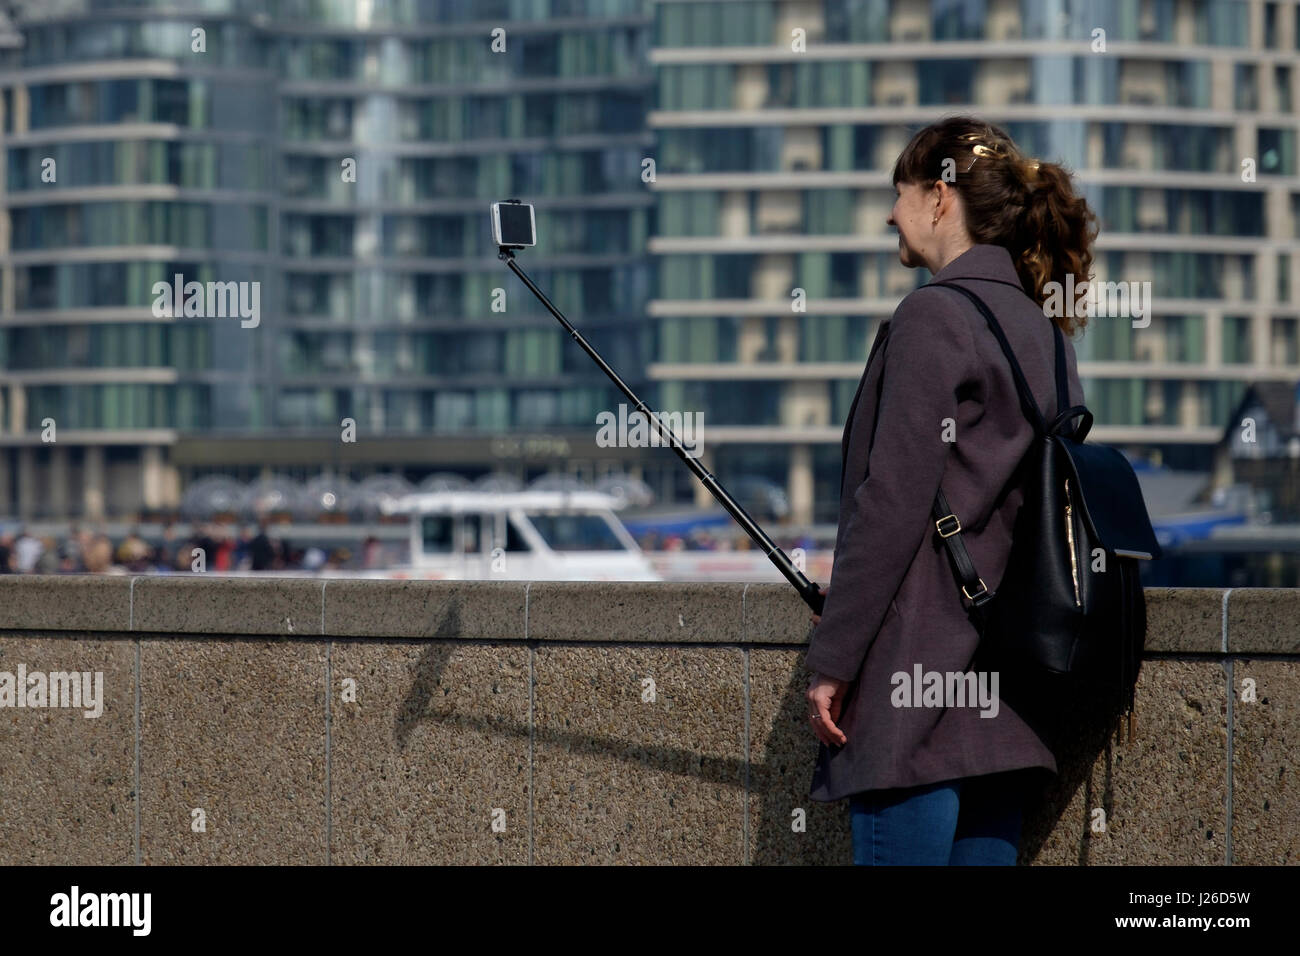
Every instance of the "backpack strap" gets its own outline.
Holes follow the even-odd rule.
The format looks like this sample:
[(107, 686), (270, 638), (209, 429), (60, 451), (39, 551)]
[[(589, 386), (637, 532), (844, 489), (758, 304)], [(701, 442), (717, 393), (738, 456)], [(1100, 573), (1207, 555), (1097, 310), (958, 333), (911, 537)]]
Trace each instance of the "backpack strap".
[(985, 604), (992, 600), (994, 593), (989, 591), (978, 574), (960, 533), (962, 529), (959, 519), (951, 511), (941, 487), (937, 492), (932, 512), (935, 519), (935, 527), (948, 550), (962, 593), (973, 602), (974, 609), (983, 610)]

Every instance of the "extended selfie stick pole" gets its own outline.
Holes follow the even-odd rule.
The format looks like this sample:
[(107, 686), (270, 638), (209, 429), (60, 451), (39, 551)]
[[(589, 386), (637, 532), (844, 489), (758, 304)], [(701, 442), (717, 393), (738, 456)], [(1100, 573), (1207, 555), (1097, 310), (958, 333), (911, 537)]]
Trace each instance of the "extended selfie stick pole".
[(518, 266), (510, 247), (500, 245), (498, 255), (568, 332), (571, 336), (618, 388), (670, 443), (673, 450), (712, 495), (761, 549), (781, 573), (795, 588), (814, 613), (821, 614), (824, 602), (818, 585), (807, 578), (714, 478), (698, 461), (687, 454), (677, 437), (659, 421), (658, 417), (640, 400), (577, 330)]

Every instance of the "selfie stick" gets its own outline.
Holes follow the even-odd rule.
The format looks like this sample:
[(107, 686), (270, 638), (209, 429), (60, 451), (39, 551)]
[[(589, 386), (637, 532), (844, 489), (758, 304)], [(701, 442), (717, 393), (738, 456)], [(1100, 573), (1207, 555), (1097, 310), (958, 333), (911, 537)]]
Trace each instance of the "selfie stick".
[(704, 486), (759, 547), (787, 580), (795, 587), (801, 597), (816, 614), (821, 613), (825, 601), (818, 585), (807, 578), (704, 467), (694, 458), (688, 455), (673, 432), (661, 424), (656, 414), (649, 410), (578, 331), (519, 267), (509, 246), (501, 245), (497, 254), (558, 321), (615, 385), (657, 429), (661, 437), (667, 437), (674, 452), (691, 470)]

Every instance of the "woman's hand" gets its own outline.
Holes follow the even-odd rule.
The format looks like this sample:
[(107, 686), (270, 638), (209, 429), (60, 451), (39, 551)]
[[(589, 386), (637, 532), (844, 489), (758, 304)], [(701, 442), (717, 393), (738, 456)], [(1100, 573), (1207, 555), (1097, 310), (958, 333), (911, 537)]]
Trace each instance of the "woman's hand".
[[(821, 615), (814, 613), (811, 617), (814, 626), (820, 623)], [(828, 591), (828, 587), (819, 588), (819, 592), (823, 597), (827, 595)]]
[(847, 737), (834, 723), (839, 717), (842, 703), (849, 684), (836, 678), (814, 673), (808, 687), (806, 698), (808, 705), (808, 718), (818, 739), (829, 746), (842, 746), (847, 743)]

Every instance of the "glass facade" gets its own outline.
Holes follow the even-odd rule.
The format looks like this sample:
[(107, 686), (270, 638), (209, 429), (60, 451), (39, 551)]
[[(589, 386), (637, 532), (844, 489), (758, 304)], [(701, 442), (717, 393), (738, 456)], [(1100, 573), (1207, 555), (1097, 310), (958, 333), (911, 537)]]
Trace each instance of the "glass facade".
[[(17, 0), (12, 19), (24, 42), (0, 48), (0, 328), (0, 432), (31, 433), (47, 416), (82, 429), (257, 435), (332, 434), (351, 416), (373, 435), (475, 437), (569, 429), (590, 433), (596, 414), (622, 398), (495, 256), (485, 213), (489, 202), (517, 195), (535, 203), (540, 244), (527, 253), (527, 271), (645, 400), (668, 411), (702, 411), (727, 437), (708, 446), (722, 480), (752, 474), (813, 491), (795, 512), (808, 520), (833, 518), (839, 479), (838, 436), (876, 330), (904, 294), (931, 277), (897, 262), (889, 168), (914, 130), (951, 112), (974, 111), (1004, 126), (1027, 153), (1069, 165), (1103, 226), (1095, 263), (1098, 281), (1149, 282), (1155, 301), (1147, 327), (1097, 319), (1076, 341), (1099, 439), (1138, 448), (1159, 427), (1162, 448), (1206, 453), (1245, 382), (1295, 374), (1300, 266), (1299, 11), (1241, 0), (214, 0)], [(259, 321), (158, 312), (158, 286), (184, 281), (258, 288)], [(1113, 48), (1093, 50), (1097, 26)], [(490, 39), (504, 25), (505, 49)]]
[[(898, 263), (894, 231), (885, 221), (895, 200), (888, 173), (913, 131), (952, 112), (975, 112), (1003, 126), (1027, 154), (1067, 164), (1100, 221), (1094, 280), (1150, 283), (1149, 324), (1096, 316), (1075, 342), (1097, 437), (1139, 452), (1155, 449), (1182, 467), (1206, 467), (1229, 413), (1250, 380), (1295, 378), (1293, 308), (1300, 196), (1278, 188), (1297, 176), (1296, 54), (1300, 33), (1271, 3), (1158, 0), (855, 0), (716, 2), (665, 1), (655, 4), (656, 112), (660, 178), (657, 193), (654, 369), (664, 393), (699, 403), (729, 438), (714, 445), (715, 470), (724, 481), (744, 470), (814, 492), (802, 502), (804, 516), (833, 521), (839, 486), (838, 438), (876, 329), (906, 293), (931, 277)], [(1099, 26), (1108, 45), (1103, 56), (1095, 46)]]
[[(13, 20), (25, 43), (0, 54), (0, 101), (5, 137), (0, 208), (10, 226), (0, 276), (0, 355), (6, 369), (42, 374), (41, 384), (8, 386), (6, 428), (34, 429), (45, 416), (86, 429), (171, 429), (238, 433), (336, 430), (350, 416), (379, 433), (476, 433), (593, 426), (596, 411), (618, 404), (606, 380), (496, 258), (486, 216), (489, 201), (520, 195), (536, 203), (539, 246), (528, 254), (528, 271), (640, 389), (651, 340), (642, 321), (654, 265), (647, 252), (654, 202), (640, 172), (654, 142), (644, 120), (654, 92), (649, 5), (639, 0), (356, 0), (168, 0), (67, 0), (20, 3)], [(259, 284), (261, 316), (253, 328), (237, 319), (157, 315), (155, 287), (181, 274), (186, 282)], [(479, 40), (500, 24), (510, 28), (505, 51)], [(141, 381), (167, 368), (182, 373), (173, 381)]]

